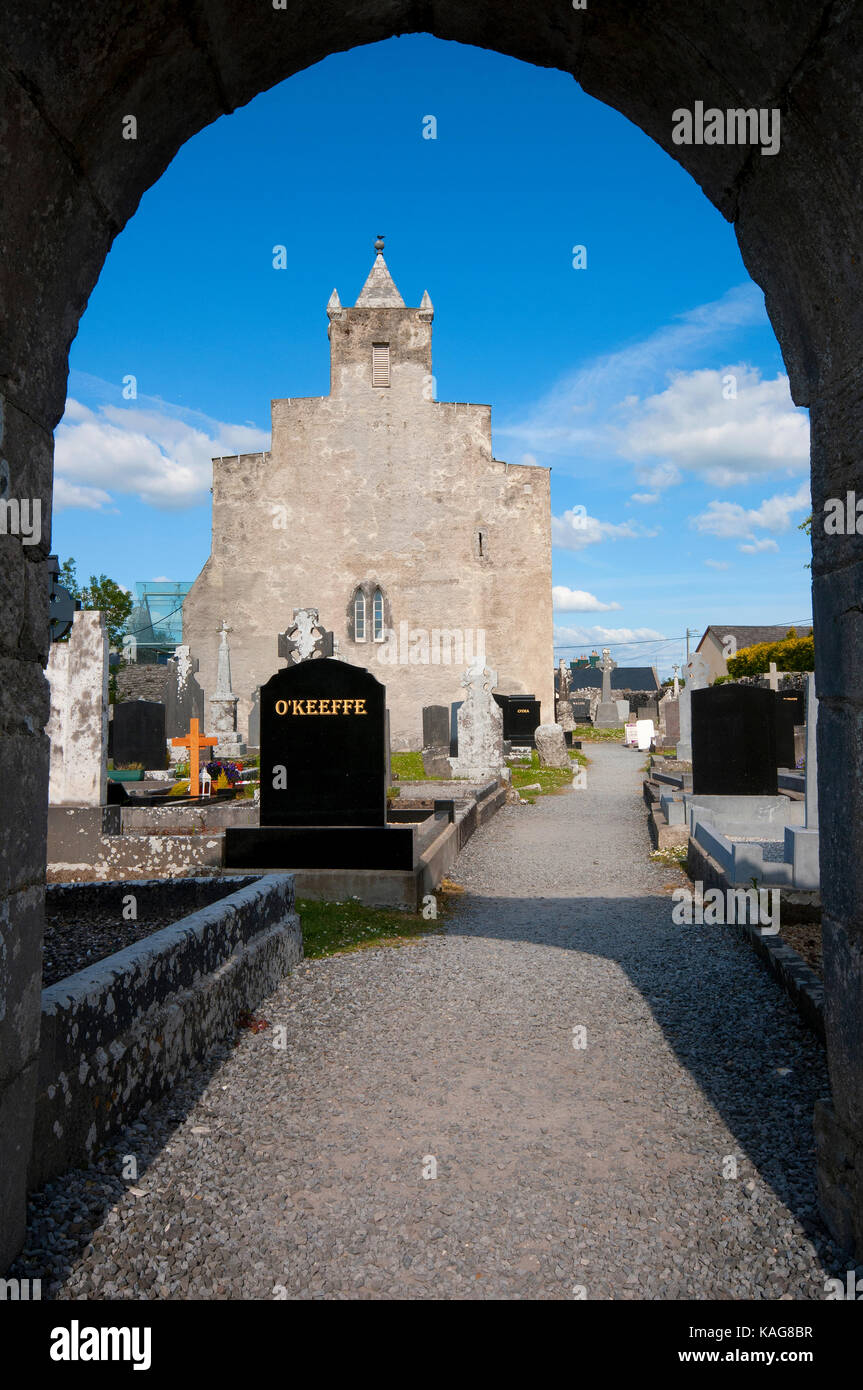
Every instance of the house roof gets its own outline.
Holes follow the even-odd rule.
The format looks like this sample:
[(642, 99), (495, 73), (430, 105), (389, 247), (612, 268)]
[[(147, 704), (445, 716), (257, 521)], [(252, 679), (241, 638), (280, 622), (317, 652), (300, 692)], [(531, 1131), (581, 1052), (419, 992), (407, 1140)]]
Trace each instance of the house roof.
[[(710, 634), (722, 645), (724, 637), (734, 636), (738, 649), (762, 643), (780, 642), (786, 638), (789, 627), (776, 625), (768, 626), (740, 626), (711, 624), (705, 631), (695, 650), (699, 650)], [(810, 636), (813, 630), (811, 626), (794, 626), (798, 636)]]
[[(658, 691), (661, 687), (654, 667), (618, 667), (611, 672), (611, 690), (650, 691)], [(596, 667), (585, 667), (572, 670), (572, 690), (583, 689), (602, 689), (602, 672)]]

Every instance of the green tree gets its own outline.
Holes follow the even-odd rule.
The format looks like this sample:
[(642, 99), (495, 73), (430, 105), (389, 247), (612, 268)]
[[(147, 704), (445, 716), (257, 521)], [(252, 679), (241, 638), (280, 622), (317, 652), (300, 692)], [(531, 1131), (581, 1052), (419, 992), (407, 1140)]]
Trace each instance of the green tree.
[(76, 572), (76, 562), (72, 557), (63, 562), (60, 568), (60, 582), (68, 591), (73, 599), (80, 600), (82, 609), (103, 611), (106, 616), (106, 623), (110, 647), (120, 647), (125, 630), (126, 622), (133, 608), (133, 598), (117, 583), (103, 574), (98, 576), (91, 575), (89, 583), (83, 587), (79, 585)]
[[(811, 539), (813, 514), (812, 513), (800, 523), (799, 523), (797, 528), (806, 533)], [(811, 569), (811, 562), (807, 562), (805, 567)]]
[(742, 648), (726, 661), (729, 677), (736, 678), (768, 672), (770, 661), (775, 662), (779, 671), (814, 671), (814, 640), (812, 636), (798, 637), (795, 628), (790, 628), (785, 638), (778, 642), (756, 644), (747, 648)]

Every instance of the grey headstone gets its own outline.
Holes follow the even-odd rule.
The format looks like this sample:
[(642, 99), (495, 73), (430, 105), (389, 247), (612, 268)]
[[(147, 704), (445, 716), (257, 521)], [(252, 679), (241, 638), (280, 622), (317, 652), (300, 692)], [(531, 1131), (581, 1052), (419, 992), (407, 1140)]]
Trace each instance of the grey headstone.
[(535, 731), (535, 742), (541, 766), (553, 768), (571, 768), (572, 764), (568, 754), (564, 731), (559, 724), (540, 724)]

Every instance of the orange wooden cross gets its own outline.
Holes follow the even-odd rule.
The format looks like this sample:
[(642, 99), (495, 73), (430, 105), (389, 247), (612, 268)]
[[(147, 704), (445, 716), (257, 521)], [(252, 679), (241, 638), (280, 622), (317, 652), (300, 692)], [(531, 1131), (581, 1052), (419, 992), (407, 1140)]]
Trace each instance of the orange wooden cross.
[(200, 796), (199, 753), (202, 748), (216, 745), (219, 740), (215, 737), (205, 737), (199, 733), (199, 721), (196, 717), (190, 720), (190, 730), (188, 735), (172, 738), (172, 745), (185, 747), (189, 749), (190, 776), (189, 795), (194, 796)]

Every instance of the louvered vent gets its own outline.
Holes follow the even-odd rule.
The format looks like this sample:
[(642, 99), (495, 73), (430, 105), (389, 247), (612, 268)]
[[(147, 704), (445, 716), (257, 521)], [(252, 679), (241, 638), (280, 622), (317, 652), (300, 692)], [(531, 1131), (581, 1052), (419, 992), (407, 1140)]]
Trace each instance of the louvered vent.
[(390, 387), (390, 353), (389, 344), (373, 344), (372, 351), (372, 387)]

